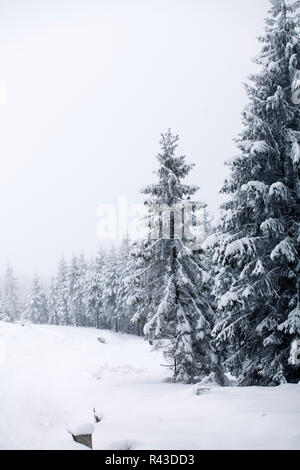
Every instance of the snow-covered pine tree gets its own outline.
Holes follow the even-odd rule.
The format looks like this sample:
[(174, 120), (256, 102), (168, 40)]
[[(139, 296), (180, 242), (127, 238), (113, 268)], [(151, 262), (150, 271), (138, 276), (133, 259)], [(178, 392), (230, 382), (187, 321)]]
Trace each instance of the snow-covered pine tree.
[(76, 326), (80, 326), (81, 322), (82, 309), (81, 294), (77, 291), (81, 290), (81, 282), (82, 270), (80, 261), (74, 253), (67, 273), (68, 297), (68, 309), (73, 322)]
[(47, 300), (46, 296), (42, 290), (39, 279), (40, 278), (35, 274), (33, 281), (32, 289), (31, 292), (28, 296), (27, 300), (25, 304), (24, 312), (22, 314), (22, 319), (27, 320), (33, 323), (40, 324), (46, 324), (48, 321), (48, 315)]
[(57, 276), (56, 281), (56, 304), (57, 316), (59, 324), (64, 325), (74, 325), (74, 320), (71, 316), (69, 308), (69, 291), (68, 287), (67, 266), (63, 255), (59, 263)]
[(103, 275), (104, 253), (100, 248), (97, 255), (88, 265), (84, 278), (82, 289), (83, 303), (85, 310), (85, 318), (86, 326), (93, 326), (97, 328), (107, 328), (106, 315), (103, 306), (103, 301), (102, 297), (103, 293)]
[(287, 0), (271, 0), (271, 7), (266, 24), (265, 35), (260, 38), (262, 50), (256, 61), (261, 70), (250, 78), (250, 83), (246, 87), (250, 102), (243, 113), (243, 130), (237, 141), (240, 154), (230, 161), (231, 176), (224, 184), (223, 191), (230, 198), (223, 206), (222, 230), (208, 239), (205, 246), (214, 250), (214, 260), (218, 266), (215, 289), (218, 302), (218, 321), (214, 330), (219, 347), (225, 346), (227, 353), (226, 365), (232, 373), (238, 376), (240, 385), (275, 385), (286, 381), (297, 382), (300, 378), (300, 370), (288, 363), (291, 342), (300, 335), (299, 311), (299, 281), (300, 203), (299, 180), (300, 106), (293, 103), (292, 94), (296, 68), (300, 67), (299, 2)]
[(20, 315), (20, 307), (18, 295), (18, 286), (16, 278), (15, 279), (13, 268), (8, 264), (4, 278), (4, 282), (2, 299), (1, 306), (0, 319), (6, 321), (13, 322), (19, 319)]
[(149, 248), (150, 244), (148, 240), (136, 240), (130, 243), (128, 263), (128, 271), (127, 276), (124, 277), (124, 284), (126, 291), (126, 303), (131, 311), (131, 320), (134, 325), (136, 325), (138, 337), (142, 335), (147, 318), (152, 315), (153, 311), (152, 307), (152, 299), (151, 292), (150, 289), (147, 296), (144, 295), (144, 287), (146, 283), (146, 271), (149, 264), (150, 266), (151, 255)]
[(57, 311), (57, 291), (56, 280), (52, 278), (50, 287), (48, 293), (47, 298), (48, 316), (48, 320), (49, 324), (59, 325), (59, 321)]
[(77, 259), (76, 257), (76, 268), (74, 270), (74, 274), (72, 292), (72, 307), (74, 314), (75, 322), (76, 326), (86, 326), (87, 322), (84, 300), (84, 293), (87, 268), (87, 262), (83, 251)]
[(130, 290), (130, 285), (129, 281), (131, 273), (131, 266), (132, 268), (129, 252), (130, 251), (129, 244), (129, 240), (125, 239), (118, 250), (117, 257), (117, 279), (116, 302), (116, 316), (119, 326), (120, 331), (127, 333), (138, 333), (136, 325), (132, 322), (133, 310), (132, 306), (128, 305), (127, 300)]
[(103, 275), (103, 289), (102, 294), (103, 306), (103, 310), (110, 321), (111, 328), (118, 332), (119, 330), (119, 313), (117, 309), (117, 293), (119, 281), (118, 274), (118, 251), (115, 247), (111, 247), (111, 249), (106, 253), (105, 260)]
[[(144, 330), (147, 337), (155, 341), (157, 346), (162, 348), (171, 362), (171, 367), (174, 374), (174, 380), (186, 383), (193, 383), (200, 380), (214, 371), (221, 382), (223, 378), (216, 353), (211, 343), (211, 324), (213, 317), (213, 312), (207, 298), (204, 286), (204, 282), (207, 275), (202, 266), (202, 254), (189, 248), (185, 239), (176, 235), (173, 212), (167, 209), (173, 208), (180, 203), (186, 204), (197, 191), (199, 187), (182, 184), (182, 180), (187, 176), (194, 165), (187, 164), (184, 156), (177, 157), (178, 136), (174, 136), (169, 129), (161, 138), (161, 151), (158, 155), (159, 167), (157, 172), (158, 182), (147, 187), (142, 192), (149, 196), (145, 203), (149, 211), (150, 229), (150, 235), (155, 226), (165, 222), (170, 224), (170, 237), (163, 237), (161, 233), (156, 240), (151, 237), (140, 244), (136, 256), (138, 267), (133, 285), (132, 299), (135, 304), (139, 305), (139, 312), (147, 312), (148, 316)], [(162, 216), (157, 221), (157, 215), (153, 209), (157, 205), (167, 208)]]

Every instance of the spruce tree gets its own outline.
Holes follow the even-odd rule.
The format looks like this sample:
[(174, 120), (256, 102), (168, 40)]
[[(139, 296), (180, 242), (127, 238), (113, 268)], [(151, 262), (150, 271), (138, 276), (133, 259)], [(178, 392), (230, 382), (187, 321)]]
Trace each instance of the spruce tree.
[(51, 282), (47, 297), (48, 318), (49, 325), (50, 324), (58, 325), (59, 323), (57, 308), (57, 287), (55, 279), (52, 279)]
[(48, 321), (48, 312), (46, 295), (43, 293), (38, 276), (35, 274), (33, 281), (32, 289), (25, 304), (25, 308), (22, 317), (24, 320), (28, 320), (33, 323), (40, 324), (46, 324)]
[(103, 274), (103, 288), (102, 295), (103, 305), (103, 309), (110, 320), (110, 327), (117, 332), (119, 331), (119, 323), (120, 313), (117, 308), (117, 294), (119, 282), (118, 271), (118, 251), (115, 247), (111, 247), (107, 254), (106, 252)]
[(20, 315), (20, 307), (18, 295), (18, 285), (16, 277), (15, 279), (13, 268), (8, 263), (4, 279), (4, 283), (2, 299), (1, 306), (0, 319), (6, 321), (13, 322), (19, 319)]
[[(87, 322), (84, 300), (84, 295), (85, 283), (87, 268), (87, 262), (83, 253), (81, 253), (74, 263), (73, 270), (73, 279), (71, 300), (69, 296), (69, 305), (72, 304), (72, 308), (76, 326), (86, 326)], [(69, 285), (69, 293), (70, 291), (70, 283)]]
[(79, 292), (77, 292), (81, 290), (81, 282), (82, 270), (80, 261), (77, 258), (74, 253), (68, 270), (67, 277), (68, 299), (68, 309), (70, 313), (70, 317), (75, 326), (80, 326), (81, 322), (82, 308), (81, 296)]
[(300, 335), (299, 308), (299, 292), (300, 192), (299, 179), (300, 107), (293, 102), (292, 96), (295, 85), (296, 68), (300, 66), (299, 3), (288, 0), (271, 0), (271, 7), (265, 29), (265, 35), (258, 40), (262, 43), (262, 50), (256, 61), (260, 69), (258, 73), (252, 75), (246, 87), (249, 103), (243, 113), (243, 129), (237, 140), (239, 154), (228, 163), (231, 173), (222, 190), (230, 199), (222, 206), (223, 212), (221, 231), (208, 239), (205, 245), (213, 250), (216, 269), (215, 293), (218, 304), (218, 320), (214, 330), (218, 347), (226, 351), (226, 365), (231, 372), (238, 377), (240, 385), (275, 385), (286, 381), (297, 382), (300, 378), (300, 370), (290, 365), (288, 361), (291, 342)]
[(103, 272), (104, 254), (100, 248), (97, 255), (89, 264), (84, 277), (82, 288), (82, 299), (85, 311), (85, 326), (93, 326), (97, 328), (103, 328), (107, 327), (106, 320), (106, 315), (104, 314), (103, 303)]
[[(139, 315), (147, 314), (147, 322), (144, 329), (146, 336), (159, 347), (163, 349), (173, 371), (175, 381), (193, 383), (202, 379), (214, 371), (218, 380), (222, 383), (223, 377), (216, 353), (211, 343), (211, 325), (213, 314), (204, 285), (207, 275), (203, 268), (202, 252), (191, 250), (186, 239), (179, 236), (175, 226), (175, 215), (173, 211), (176, 205), (192, 204), (191, 198), (197, 191), (199, 187), (182, 184), (182, 180), (187, 176), (194, 165), (187, 164), (184, 156), (175, 156), (178, 143), (178, 136), (173, 136), (170, 130), (161, 137), (161, 150), (158, 156), (159, 168), (157, 172), (158, 182), (147, 187), (142, 192), (147, 195), (146, 203), (150, 226), (149, 239), (138, 245), (135, 257), (137, 261), (137, 270), (134, 275), (133, 290), (131, 298), (132, 303), (138, 305)], [(171, 237), (163, 237), (160, 227), (162, 223), (169, 223)], [(159, 229), (158, 239), (152, 239), (153, 230)], [(157, 218), (156, 206), (162, 207), (161, 215)]]
[(147, 296), (143, 295), (144, 284), (145, 286), (147, 277), (145, 267), (150, 265), (151, 255), (149, 251), (149, 242), (146, 240), (138, 240), (131, 242), (129, 249), (128, 266), (128, 270), (127, 274), (124, 278), (124, 286), (126, 290), (126, 303), (131, 312), (131, 320), (134, 325), (136, 325), (137, 333), (139, 336), (143, 334), (143, 330), (148, 317), (153, 311), (151, 308), (152, 302), (151, 291), (147, 292)]
[(57, 276), (56, 281), (56, 305), (58, 321), (60, 325), (74, 325), (74, 320), (71, 316), (69, 305), (69, 293), (67, 271), (67, 266), (63, 255), (59, 263)]
[(140, 329), (132, 321), (133, 311), (133, 307), (128, 304), (127, 301), (130, 290), (130, 278), (132, 267), (130, 256), (130, 248), (128, 239), (125, 239), (118, 250), (117, 257), (117, 276), (116, 299), (116, 316), (120, 331), (127, 333), (139, 333)]

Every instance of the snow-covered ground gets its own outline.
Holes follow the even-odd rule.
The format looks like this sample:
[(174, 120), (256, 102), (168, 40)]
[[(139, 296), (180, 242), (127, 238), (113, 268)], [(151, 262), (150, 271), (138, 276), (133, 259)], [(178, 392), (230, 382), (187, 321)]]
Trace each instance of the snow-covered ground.
[[(104, 415), (103, 420), (94, 426), (93, 447), (97, 449), (300, 449), (300, 385), (286, 385), (275, 388), (214, 388), (207, 394), (195, 396), (191, 386), (162, 383), (167, 370), (159, 365), (164, 362), (160, 354), (151, 350), (148, 344), (140, 338), (92, 329), (48, 326), (23, 326), (0, 322), (0, 449), (87, 449), (81, 445), (74, 442), (66, 430), (73, 423), (84, 421), (93, 422), (93, 408)], [(99, 335), (105, 339), (105, 344), (96, 340)]]

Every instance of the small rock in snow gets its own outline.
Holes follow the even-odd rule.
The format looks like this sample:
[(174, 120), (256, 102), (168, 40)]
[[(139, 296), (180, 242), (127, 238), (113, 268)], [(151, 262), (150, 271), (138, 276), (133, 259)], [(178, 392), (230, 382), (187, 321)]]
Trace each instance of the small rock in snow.
[(205, 387), (200, 384), (197, 384), (193, 386), (193, 393), (197, 396), (209, 393), (211, 389), (209, 387)]
[(106, 342), (106, 340), (102, 337), (97, 337), (97, 339), (100, 343), (105, 344)]
[(99, 412), (93, 408), (93, 412), (94, 418), (95, 423), (98, 423), (102, 421), (104, 417), (104, 415), (100, 412)]

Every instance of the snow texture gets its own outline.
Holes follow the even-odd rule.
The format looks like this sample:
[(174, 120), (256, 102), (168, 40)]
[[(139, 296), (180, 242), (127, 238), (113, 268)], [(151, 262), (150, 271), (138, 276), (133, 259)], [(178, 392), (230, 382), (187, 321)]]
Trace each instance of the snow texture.
[(289, 360), (292, 365), (296, 366), (300, 366), (300, 340), (295, 340), (292, 344), (290, 355), (290, 359)]
[(71, 434), (67, 432), (68, 423), (76, 421), (93, 421), (93, 408), (102, 410), (106, 418), (96, 425), (93, 437), (93, 449), (296, 449), (300, 450), (300, 385), (282, 385), (278, 387), (216, 387), (209, 385), (210, 390), (207, 394), (196, 396), (191, 385), (164, 383), (166, 371), (160, 365), (163, 360), (161, 354), (153, 351), (143, 339), (133, 336), (118, 334), (103, 330), (101, 334), (106, 340), (106, 345), (99, 344), (96, 338), (100, 334), (96, 329), (61, 326), (24, 326), (0, 322), (0, 341), (6, 352), (6, 358), (2, 361), (0, 369), (0, 449), (61, 449), (88, 450), (85, 446), (74, 442)]
[(283, 257), (289, 262), (294, 262), (296, 258), (297, 255), (294, 247), (293, 246), (289, 237), (287, 237), (276, 246), (272, 252), (270, 256), (273, 261), (279, 258)]
[(238, 295), (234, 292), (227, 291), (223, 296), (222, 296), (218, 305), (219, 310), (222, 310), (226, 308), (231, 305), (233, 303), (238, 301)]
[(67, 427), (68, 432), (69, 432), (74, 436), (93, 434), (94, 430), (95, 429), (93, 423), (81, 421), (79, 422), (70, 423)]
[(299, 163), (300, 159), (300, 146), (298, 142), (296, 141), (294, 141), (292, 147), (292, 155), (293, 163), (295, 164)]

